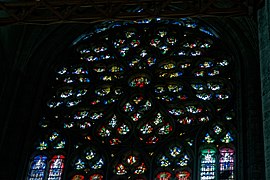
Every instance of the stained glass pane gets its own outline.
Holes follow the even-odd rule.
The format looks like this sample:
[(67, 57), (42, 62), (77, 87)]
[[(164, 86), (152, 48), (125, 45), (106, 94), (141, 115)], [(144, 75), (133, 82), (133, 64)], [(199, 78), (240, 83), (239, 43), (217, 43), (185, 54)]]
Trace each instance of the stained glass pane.
[(219, 175), (219, 179), (227, 180), (231, 180), (235, 179), (234, 169), (235, 163), (234, 154), (234, 150), (232, 148), (228, 148), (224, 147), (219, 150), (220, 155), (219, 162), (219, 166), (220, 170)]
[(52, 159), (50, 163), (50, 167), (49, 171), (48, 180), (61, 180), (64, 167), (64, 159), (66, 158), (62, 155), (55, 155)]
[(42, 155), (38, 155), (40, 156), (35, 156), (30, 166), (30, 169), (28, 173), (28, 178), (26, 179), (31, 180), (43, 180), (45, 177), (46, 173), (47, 157)]
[(72, 180), (84, 180), (84, 176), (82, 175), (74, 175), (72, 178)]
[(216, 159), (216, 150), (212, 149), (205, 149), (201, 150), (200, 168), (200, 178), (201, 180), (216, 179), (217, 176), (216, 175), (217, 168)]

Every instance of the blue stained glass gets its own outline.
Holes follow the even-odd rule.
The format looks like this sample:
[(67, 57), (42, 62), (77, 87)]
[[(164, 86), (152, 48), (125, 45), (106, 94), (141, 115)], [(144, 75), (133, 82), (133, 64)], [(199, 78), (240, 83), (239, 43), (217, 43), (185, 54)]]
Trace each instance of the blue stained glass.
[(28, 180), (43, 180), (45, 176), (45, 172), (47, 160), (47, 157), (46, 156), (38, 155), (39, 156), (35, 156), (33, 162), (32, 160), (30, 171), (28, 174)]
[(199, 28), (200, 31), (205, 33), (211, 36), (214, 36), (214, 34), (210, 32), (210, 31), (203, 27)]

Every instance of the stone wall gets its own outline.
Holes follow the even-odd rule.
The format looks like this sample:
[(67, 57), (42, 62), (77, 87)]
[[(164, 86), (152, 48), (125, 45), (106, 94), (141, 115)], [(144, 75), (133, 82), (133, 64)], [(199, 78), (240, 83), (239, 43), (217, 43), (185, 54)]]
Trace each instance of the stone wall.
[(261, 78), (262, 84), (261, 82), (262, 90), (262, 107), (263, 115), (264, 135), (264, 141), (265, 157), (265, 161), (266, 179), (270, 179), (270, 38), (269, 34), (270, 30), (270, 2), (269, 0), (265, 0), (265, 5), (258, 13), (259, 35), (260, 54)]

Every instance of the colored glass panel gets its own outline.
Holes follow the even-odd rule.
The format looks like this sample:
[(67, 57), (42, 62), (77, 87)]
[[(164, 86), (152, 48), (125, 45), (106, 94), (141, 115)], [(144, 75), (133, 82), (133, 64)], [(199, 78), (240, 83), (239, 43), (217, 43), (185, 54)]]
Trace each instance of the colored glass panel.
[(200, 179), (203, 180), (216, 179), (217, 176), (216, 175), (217, 168), (216, 161), (216, 151), (213, 149), (204, 149), (201, 151), (200, 168)]
[(235, 175), (234, 168), (235, 166), (234, 151), (232, 148), (228, 148), (224, 147), (219, 150), (220, 155), (219, 162), (219, 179), (228, 180), (232, 180), (236, 178)]
[(48, 180), (61, 180), (64, 167), (64, 161), (65, 157), (62, 155), (55, 155), (50, 162), (50, 166), (49, 171)]
[(84, 176), (82, 175), (77, 175), (73, 176), (72, 180), (84, 180)]
[(43, 180), (45, 178), (46, 172), (47, 158), (46, 156), (38, 155), (40, 156), (35, 156), (30, 166), (30, 169), (28, 173), (28, 178), (26, 179), (31, 180)]

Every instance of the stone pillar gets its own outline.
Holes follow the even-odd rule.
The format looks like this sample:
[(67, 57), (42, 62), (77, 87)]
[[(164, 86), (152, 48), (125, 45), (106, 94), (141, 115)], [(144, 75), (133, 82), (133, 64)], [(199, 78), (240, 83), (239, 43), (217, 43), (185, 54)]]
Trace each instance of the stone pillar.
[(258, 15), (259, 36), (260, 56), (261, 75), (262, 103), (263, 118), (264, 134), (264, 138), (265, 160), (265, 165), (266, 179), (270, 179), (270, 38), (269, 34), (270, 30), (270, 0), (265, 0), (265, 6), (261, 9), (259, 10)]

